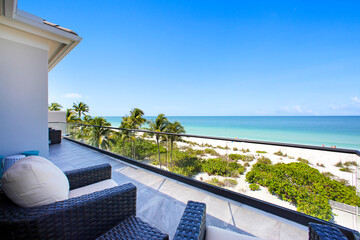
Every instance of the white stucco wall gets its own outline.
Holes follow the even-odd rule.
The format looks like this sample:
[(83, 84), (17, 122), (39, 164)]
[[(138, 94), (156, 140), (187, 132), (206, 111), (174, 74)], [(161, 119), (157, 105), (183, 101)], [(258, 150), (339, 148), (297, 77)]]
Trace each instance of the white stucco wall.
[(48, 111), (48, 121), (49, 123), (54, 122), (60, 122), (65, 123), (66, 121), (66, 111)]
[(6, 156), (19, 153), (28, 150), (40, 150), (40, 156), (48, 157), (48, 61), (48, 52), (44, 49), (5, 39), (0, 34), (0, 134), (0, 155)]

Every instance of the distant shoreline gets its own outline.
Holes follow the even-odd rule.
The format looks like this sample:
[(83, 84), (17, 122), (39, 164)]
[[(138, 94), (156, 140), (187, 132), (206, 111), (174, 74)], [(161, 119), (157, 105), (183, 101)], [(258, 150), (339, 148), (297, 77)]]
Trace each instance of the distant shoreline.
[[(187, 134), (231, 138), (251, 139), (252, 140), (278, 142), (297, 144), (304, 144), (306, 145), (331, 147), (360, 150), (360, 116), (272, 116), (268, 117), (258, 116), (253, 117), (247, 116), (224, 116), (209, 117), (203, 116), (168, 116), (169, 121), (179, 121), (184, 127)], [(121, 122), (122, 116), (114, 116), (110, 117), (104, 117), (115, 127), (119, 127)], [(150, 116), (145, 119), (155, 119), (155, 116)]]

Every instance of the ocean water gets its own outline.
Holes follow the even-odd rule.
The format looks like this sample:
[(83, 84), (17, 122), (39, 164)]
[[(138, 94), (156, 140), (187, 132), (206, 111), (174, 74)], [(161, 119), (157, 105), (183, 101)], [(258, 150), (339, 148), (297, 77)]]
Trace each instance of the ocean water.
[[(328, 147), (332, 146), (336, 146), (337, 148), (360, 149), (360, 116), (308, 116), (304, 117), (280, 116), (270, 116), (272, 117), (259, 116), (253, 117), (241, 116), (168, 116), (169, 121), (178, 121), (185, 127), (186, 133), (190, 134), (221, 137), (238, 138), (242, 138), (254, 140), (261, 140), (279, 142), (314, 145), (319, 146), (324, 145)], [(110, 117), (105, 117), (114, 127), (118, 127), (121, 122), (121, 116), (114, 116)], [(146, 117), (146, 119), (154, 119), (157, 117)]]

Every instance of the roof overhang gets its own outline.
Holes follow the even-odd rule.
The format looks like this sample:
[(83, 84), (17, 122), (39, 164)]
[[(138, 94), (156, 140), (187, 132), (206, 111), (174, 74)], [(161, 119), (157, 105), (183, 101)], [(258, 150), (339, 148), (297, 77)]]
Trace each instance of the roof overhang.
[(11, 40), (24, 43), (25, 42), (30, 45), (40, 47), (48, 51), (48, 71), (51, 71), (82, 39), (76, 33), (70, 30), (48, 22), (41, 18), (21, 10), (17, 9), (17, 0), (0, 0), (0, 36), (5, 37)]

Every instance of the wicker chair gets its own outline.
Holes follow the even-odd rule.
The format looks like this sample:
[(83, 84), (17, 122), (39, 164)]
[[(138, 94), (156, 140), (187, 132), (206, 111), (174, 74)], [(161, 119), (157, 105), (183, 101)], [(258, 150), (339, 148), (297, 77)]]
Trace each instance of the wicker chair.
[[(198, 240), (204, 240), (206, 233), (206, 205), (203, 203), (189, 201), (186, 207), (175, 234), (174, 240), (191, 240), (189, 239)], [(313, 223), (309, 223), (309, 240), (349, 240), (342, 233), (338, 228), (328, 225), (317, 224)], [(349, 239), (356, 240), (360, 240), (360, 236), (359, 232), (354, 230), (351, 235)]]
[[(5, 195), (0, 186), (0, 239), (94, 239), (110, 229), (122, 221), (136, 215), (136, 187), (130, 183), (74, 198), (39, 207), (25, 208), (20, 207), (11, 202)], [(111, 166), (107, 164), (71, 171), (65, 172), (69, 180), (70, 185), (70, 189), (82, 187), (90, 184), (111, 178)]]
[(188, 202), (181, 219), (176, 232), (174, 236), (174, 240), (202, 240), (205, 238), (206, 226), (206, 204), (192, 201), (188, 201)]

